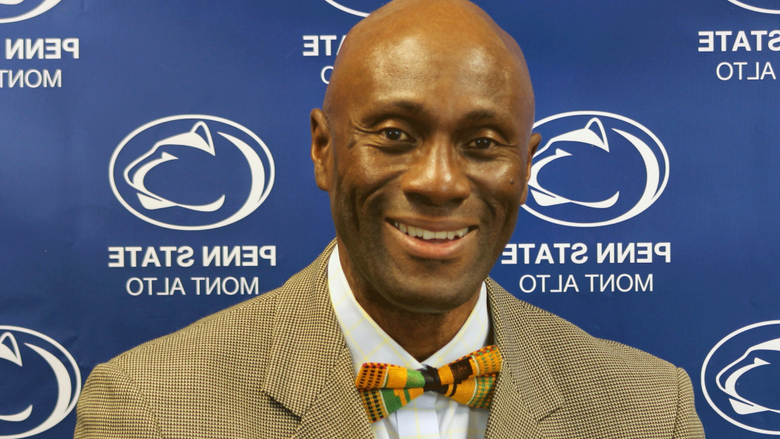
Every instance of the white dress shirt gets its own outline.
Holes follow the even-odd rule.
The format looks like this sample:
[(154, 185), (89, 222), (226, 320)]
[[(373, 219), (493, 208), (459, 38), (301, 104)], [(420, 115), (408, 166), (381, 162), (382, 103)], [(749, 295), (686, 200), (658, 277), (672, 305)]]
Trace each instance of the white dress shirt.
[[(357, 374), (362, 364), (366, 362), (390, 363), (412, 369), (421, 369), (426, 365), (441, 367), (487, 345), (490, 333), (485, 284), (481, 288), (478, 301), (472, 312), (460, 330), (450, 342), (422, 363), (417, 361), (379, 327), (356, 301), (342, 269), (337, 246), (333, 251), (328, 264), (328, 280), (331, 299)], [(480, 439), (484, 437), (489, 414), (489, 410), (468, 407), (435, 392), (427, 392), (382, 420), (371, 424), (376, 439), (439, 438)]]

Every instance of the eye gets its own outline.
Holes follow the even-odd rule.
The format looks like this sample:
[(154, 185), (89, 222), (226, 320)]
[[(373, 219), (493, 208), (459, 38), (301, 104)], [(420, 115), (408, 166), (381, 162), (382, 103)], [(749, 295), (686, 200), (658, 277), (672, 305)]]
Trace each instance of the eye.
[(491, 147), (496, 145), (497, 142), (491, 139), (482, 137), (484, 138), (478, 138), (473, 140), (467, 144), (467, 147), (477, 149), (487, 149)]
[(394, 141), (407, 141), (411, 140), (410, 136), (403, 131), (399, 129), (395, 128), (387, 128), (382, 130), (381, 131), (382, 135), (389, 140)]

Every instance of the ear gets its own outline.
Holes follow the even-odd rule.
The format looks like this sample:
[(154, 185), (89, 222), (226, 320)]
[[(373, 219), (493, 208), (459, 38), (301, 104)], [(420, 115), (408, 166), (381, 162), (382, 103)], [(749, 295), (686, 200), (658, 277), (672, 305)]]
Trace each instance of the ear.
[(314, 168), (315, 180), (319, 188), (325, 191), (329, 190), (331, 186), (333, 166), (333, 144), (329, 124), (322, 110), (318, 109), (313, 109), (310, 116), (312, 141), (311, 146), (311, 157), (314, 164)]
[(530, 180), (532, 169), (532, 160), (535, 153), (542, 140), (540, 133), (532, 133), (527, 150), (525, 183), (521, 197), (521, 204), (524, 204), (526, 202), (528, 187), (528, 181)]

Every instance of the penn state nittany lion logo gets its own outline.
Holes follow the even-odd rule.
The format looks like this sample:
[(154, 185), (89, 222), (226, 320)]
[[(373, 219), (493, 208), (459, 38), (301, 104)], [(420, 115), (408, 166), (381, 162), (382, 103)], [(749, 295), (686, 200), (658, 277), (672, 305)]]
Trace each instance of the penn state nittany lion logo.
[(703, 393), (708, 403), (718, 414), (729, 422), (744, 429), (758, 433), (780, 435), (780, 321), (770, 321), (753, 324), (735, 331), (724, 338), (710, 351), (702, 366), (701, 381)]
[(780, 14), (780, 3), (776, 0), (728, 0), (729, 2), (742, 8), (757, 12), (768, 14)]
[(367, 17), (372, 12), (387, 3), (389, 0), (382, 1), (378, 0), (324, 0), (329, 4), (340, 10), (359, 17)]
[(75, 408), (81, 389), (81, 376), (77, 363), (64, 347), (46, 335), (24, 328), (9, 326), (0, 326), (0, 439), (16, 439), (30, 437), (50, 429), (62, 421)]
[(204, 230), (222, 227), (243, 219), (257, 209), (269, 195), (275, 179), (275, 168), (273, 158), (267, 146), (251, 130), (226, 119), (204, 115), (179, 115), (156, 120), (139, 127), (126, 137), (115, 150), (109, 165), (110, 184), (115, 195), (122, 205), (135, 216), (157, 226), (179, 230)]
[(611, 225), (635, 217), (651, 206), (663, 192), (669, 177), (669, 162), (665, 148), (657, 137), (642, 125), (623, 116), (604, 112), (582, 111), (554, 115), (534, 123), (534, 130), (540, 132), (546, 141), (534, 155), (529, 184), (529, 196), (523, 208), (539, 218), (556, 224), (575, 227), (590, 227)]
[(46, 12), (58, 4), (62, 0), (46, 0), (37, 2), (33, 0), (0, 0), (0, 24), (17, 22), (33, 18)]

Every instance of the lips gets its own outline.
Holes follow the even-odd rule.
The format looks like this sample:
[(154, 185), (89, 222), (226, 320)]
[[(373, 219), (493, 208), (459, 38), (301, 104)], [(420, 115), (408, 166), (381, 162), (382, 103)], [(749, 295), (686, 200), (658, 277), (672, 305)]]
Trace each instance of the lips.
[(468, 233), (469, 228), (467, 227), (454, 230), (441, 230), (435, 231), (407, 225), (397, 221), (393, 222), (394, 227), (401, 231), (403, 233), (409, 236), (426, 240), (450, 240), (459, 239)]

